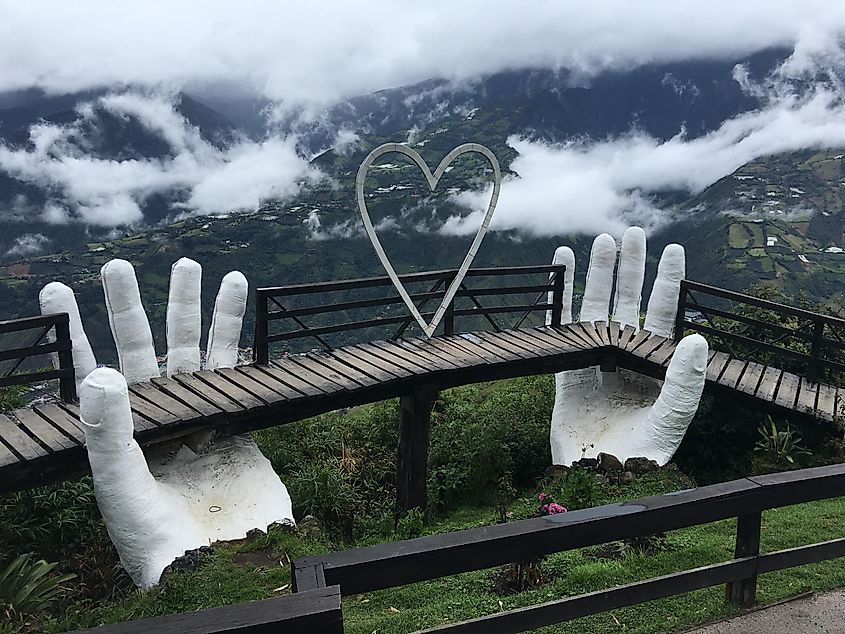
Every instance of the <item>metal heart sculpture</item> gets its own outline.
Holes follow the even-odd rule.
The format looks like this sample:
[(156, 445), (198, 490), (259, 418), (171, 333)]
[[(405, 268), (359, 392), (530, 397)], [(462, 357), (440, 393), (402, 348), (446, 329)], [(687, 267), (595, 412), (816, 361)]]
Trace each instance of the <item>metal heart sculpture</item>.
[[(457, 146), (442, 160), (433, 174), (419, 153), (404, 144), (388, 143), (377, 147), (365, 158), (358, 171), (356, 181), (356, 194), (358, 207), (367, 233), (377, 255), (391, 280), (411, 313), (427, 336), (431, 338), (461, 284), (487, 231), (498, 200), (501, 184), (501, 174), (498, 162), (494, 154), (487, 147), (474, 143), (468, 143)], [(426, 177), (430, 190), (433, 191), (448, 167), (460, 155), (471, 152), (483, 155), (492, 166), (494, 175), (493, 190), (485, 215), (472, 243), (455, 277), (447, 289), (443, 299), (431, 321), (427, 323), (420, 313), (389, 260), (376, 233), (369, 214), (364, 196), (364, 184), (367, 172), (376, 159), (385, 154), (397, 152), (405, 155), (413, 160)]]

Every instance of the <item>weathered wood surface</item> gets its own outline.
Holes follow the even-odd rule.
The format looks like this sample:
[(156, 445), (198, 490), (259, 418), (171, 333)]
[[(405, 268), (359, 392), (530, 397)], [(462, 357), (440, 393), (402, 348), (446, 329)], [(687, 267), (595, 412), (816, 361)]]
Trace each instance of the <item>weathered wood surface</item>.
[[(157, 379), (130, 387), (130, 400), (135, 422), (136, 439), (144, 447), (184, 438), (202, 430), (240, 433), (299, 420), (332, 410), (413, 394), (423, 384), (439, 390), (477, 382), (612, 364), (662, 379), (675, 349), (674, 341), (610, 321), (494, 332), (465, 333), (426, 339), (418, 337), (353, 345), (333, 350), (286, 356), (272, 360), (266, 365), (252, 365)], [(77, 405), (62, 403), (37, 406), (0, 416), (0, 492), (8, 492), (78, 475), (87, 471), (83, 429)], [(773, 367), (731, 358), (727, 353), (711, 352), (707, 369), (707, 389), (721, 395), (739, 396), (770, 409), (833, 422), (841, 413), (843, 391), (829, 385), (815, 383)]]

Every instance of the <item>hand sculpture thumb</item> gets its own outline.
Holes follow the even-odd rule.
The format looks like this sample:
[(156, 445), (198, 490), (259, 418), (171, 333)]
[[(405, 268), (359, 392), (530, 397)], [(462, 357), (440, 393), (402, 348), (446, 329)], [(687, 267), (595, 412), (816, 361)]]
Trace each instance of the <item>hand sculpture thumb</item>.
[(133, 436), (133, 424), (126, 381), (119, 372), (106, 368), (97, 368), (86, 377), (80, 388), (80, 415), (85, 427), (86, 443), (97, 501), (111, 539), (119, 554), (122, 565), (138, 586), (148, 587), (157, 583), (164, 568), (188, 550), (202, 543), (200, 532), (183, 506), (178, 503), (178, 495), (165, 484), (157, 482), (149, 471), (145, 457)]

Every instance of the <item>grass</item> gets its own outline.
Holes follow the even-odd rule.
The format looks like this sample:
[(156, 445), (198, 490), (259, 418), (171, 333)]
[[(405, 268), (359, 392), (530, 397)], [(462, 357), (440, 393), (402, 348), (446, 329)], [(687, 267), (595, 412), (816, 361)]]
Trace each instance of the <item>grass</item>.
[[(671, 532), (667, 535), (668, 549), (654, 554), (630, 553), (620, 560), (602, 559), (596, 547), (554, 554), (542, 564), (551, 579), (545, 586), (503, 598), (493, 592), (490, 571), (479, 571), (346, 598), (343, 605), (346, 631), (352, 634), (398, 634), (570, 596), (730, 559), (733, 553), (735, 520), (728, 520)], [(215, 547), (213, 553), (204, 557), (196, 570), (172, 572), (157, 589), (135, 593), (117, 601), (94, 606), (82, 603), (69, 607), (63, 617), (47, 622), (47, 631), (54, 632), (169, 613), (183, 612), (290, 593), (289, 559), (324, 552), (339, 547), (325, 540), (311, 541), (279, 528), (248, 542)], [(589, 617), (541, 631), (590, 633), (609, 632), (669, 632), (722, 617), (735, 609), (724, 603), (722, 586)], [(840, 537), (845, 500), (835, 499), (768, 511), (763, 516), (763, 552)], [(845, 585), (845, 560), (836, 560), (761, 576), (758, 594), (760, 602), (771, 602), (809, 590), (822, 591)], [(597, 504), (686, 487), (690, 483), (681, 473), (671, 470), (643, 477), (628, 487), (605, 487), (596, 499)], [(460, 507), (433, 522), (424, 532), (440, 533), (494, 523), (496, 511), (492, 505)], [(529, 516), (535, 505), (534, 494), (527, 491), (510, 507), (515, 517)]]

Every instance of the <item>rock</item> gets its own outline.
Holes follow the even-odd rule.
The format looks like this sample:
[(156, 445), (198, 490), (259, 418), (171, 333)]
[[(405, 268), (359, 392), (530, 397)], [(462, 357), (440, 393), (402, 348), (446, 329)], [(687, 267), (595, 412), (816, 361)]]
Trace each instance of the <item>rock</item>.
[(322, 536), (322, 529), (318, 520), (312, 515), (307, 515), (297, 523), (297, 531), (302, 538), (314, 541), (319, 541)]
[(616, 456), (606, 453), (599, 453), (597, 458), (598, 462), (598, 467), (605, 472), (623, 471), (623, 464)]
[(544, 474), (545, 478), (549, 480), (553, 480), (566, 475), (569, 470), (569, 467), (562, 465), (551, 465), (546, 469)]
[(631, 471), (634, 475), (642, 474), (659, 470), (659, 466), (656, 461), (643, 457), (632, 457), (625, 460), (624, 469), (627, 471)]
[(634, 474), (630, 471), (623, 471), (619, 478), (619, 483), (624, 485), (629, 484), (633, 482), (635, 478)]
[(598, 460), (594, 458), (583, 458), (579, 460), (572, 463), (573, 468), (577, 467), (582, 468), (586, 470), (596, 470), (598, 467)]
[(166, 567), (162, 574), (162, 579), (166, 573), (179, 570), (194, 570), (198, 568), (204, 555), (211, 554), (214, 549), (210, 546), (203, 546), (197, 549), (186, 551), (184, 555), (176, 558), (170, 565)]

